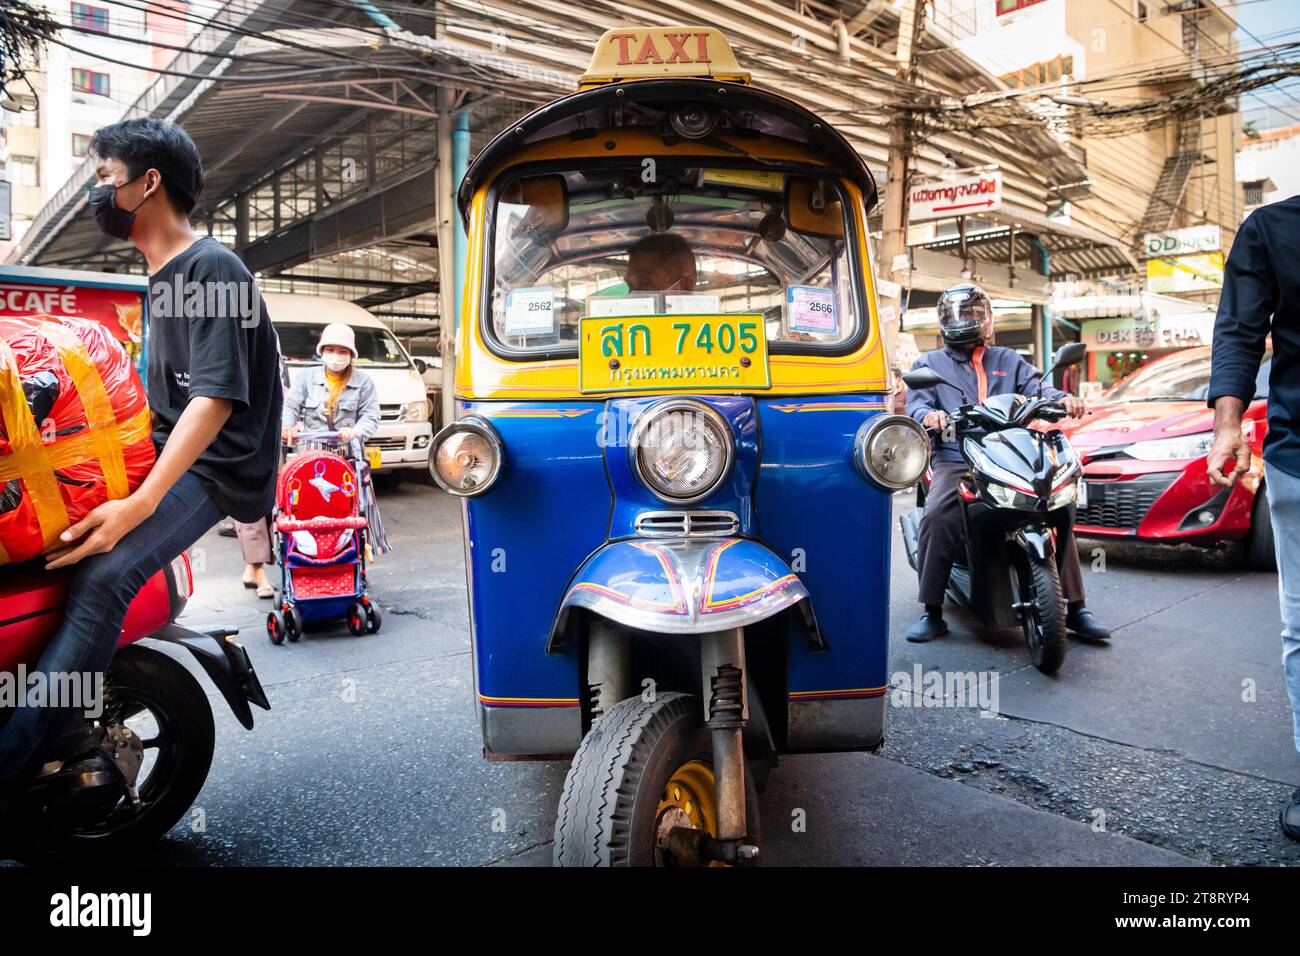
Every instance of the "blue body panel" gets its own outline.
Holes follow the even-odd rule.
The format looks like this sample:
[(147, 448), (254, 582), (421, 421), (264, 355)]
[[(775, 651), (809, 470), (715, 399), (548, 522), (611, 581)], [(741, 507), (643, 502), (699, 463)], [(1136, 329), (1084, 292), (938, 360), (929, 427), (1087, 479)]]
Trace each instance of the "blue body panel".
[[(672, 509), (644, 488), (634, 474), (625, 438), (637, 415), (656, 399), (632, 398), (592, 402), (460, 402), (459, 412), (488, 418), (501, 436), (506, 463), (496, 485), (481, 497), (465, 499), (465, 511), (477, 692), (486, 707), (576, 707), (581, 689), (577, 648), (547, 655), (545, 648), (561, 604), (579, 569), (609, 541), (631, 536), (640, 512)], [(864, 395), (828, 398), (760, 399), (731, 396), (699, 396), (728, 419), (736, 439), (736, 457), (730, 476), (713, 496), (690, 507), (734, 511), (740, 519), (739, 536), (757, 539), (774, 553), (773, 579), (780, 577), (780, 562), (788, 563), (806, 588), (829, 651), (815, 654), (804, 641), (791, 641), (789, 667), (791, 701), (881, 696), (886, 683), (891, 499), (862, 479), (852, 460), (854, 440), (862, 422), (885, 411), (884, 397)], [(608, 554), (609, 569), (634, 558), (647, 585), (664, 572), (662, 563), (650, 552)], [(734, 556), (755, 559), (744, 546)], [(662, 594), (666, 603), (675, 600), (670, 587)], [(750, 585), (738, 578), (736, 595)]]

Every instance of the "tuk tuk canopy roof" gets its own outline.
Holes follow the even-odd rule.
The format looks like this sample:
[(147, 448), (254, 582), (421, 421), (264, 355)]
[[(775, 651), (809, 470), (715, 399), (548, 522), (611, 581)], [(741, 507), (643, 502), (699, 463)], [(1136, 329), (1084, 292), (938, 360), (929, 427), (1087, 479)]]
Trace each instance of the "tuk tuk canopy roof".
[[(705, 104), (720, 110), (717, 133), (768, 136), (814, 147), (825, 159), (828, 170), (851, 179), (861, 188), (868, 213), (876, 206), (878, 193), (874, 178), (859, 154), (838, 130), (804, 107), (780, 95), (735, 82), (695, 78), (640, 80), (594, 87), (556, 100), (531, 112), (492, 139), (472, 161), (459, 188), (457, 199), (462, 218), (468, 228), (469, 207), (474, 192), (488, 173), (504, 163), (522, 147), (562, 136), (585, 136), (601, 129), (638, 127), (670, 130), (668, 122), (671, 111), (680, 106)], [(714, 134), (698, 140), (713, 147), (725, 142)]]

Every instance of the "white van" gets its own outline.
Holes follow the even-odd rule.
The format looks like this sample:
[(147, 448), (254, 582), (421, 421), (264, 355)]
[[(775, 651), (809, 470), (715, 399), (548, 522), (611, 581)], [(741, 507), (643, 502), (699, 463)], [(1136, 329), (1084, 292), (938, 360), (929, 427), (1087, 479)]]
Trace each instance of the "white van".
[(345, 323), (354, 329), (358, 354), (356, 365), (370, 375), (377, 388), (380, 402), (380, 423), (377, 431), (365, 445), (374, 469), (377, 456), (381, 472), (414, 469), (427, 472), (432, 431), (425, 385), (409, 354), (388, 328), (361, 307), (347, 301), (300, 294), (264, 293), (263, 298), (278, 336), (291, 384), (301, 369), (321, 362), (314, 349), (325, 325), (336, 322)]

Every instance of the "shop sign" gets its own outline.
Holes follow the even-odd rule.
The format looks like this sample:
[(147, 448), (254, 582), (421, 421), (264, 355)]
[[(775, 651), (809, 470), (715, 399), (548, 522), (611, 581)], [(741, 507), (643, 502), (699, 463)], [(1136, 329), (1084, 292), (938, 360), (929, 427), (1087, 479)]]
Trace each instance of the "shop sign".
[(1221, 250), (1221, 231), (1219, 225), (1207, 225), (1155, 233), (1150, 233), (1145, 236), (1143, 247), (1146, 257), (1151, 258), (1185, 256), (1217, 251)]
[(1002, 174), (999, 170), (978, 175), (915, 186), (909, 196), (909, 222), (916, 222), (990, 212), (1002, 207)]
[(1136, 318), (1090, 321), (1081, 324), (1081, 340), (1093, 351), (1119, 351), (1135, 349), (1150, 350), (1163, 350), (1184, 348), (1209, 344), (1212, 338), (1213, 316), (1207, 315), (1162, 317), (1151, 320)]
[(1222, 252), (1209, 252), (1198, 255), (1189, 255), (1172, 258), (1149, 259), (1146, 264), (1148, 291), (1162, 294), (1201, 291), (1219, 289), (1223, 286), (1224, 257)]

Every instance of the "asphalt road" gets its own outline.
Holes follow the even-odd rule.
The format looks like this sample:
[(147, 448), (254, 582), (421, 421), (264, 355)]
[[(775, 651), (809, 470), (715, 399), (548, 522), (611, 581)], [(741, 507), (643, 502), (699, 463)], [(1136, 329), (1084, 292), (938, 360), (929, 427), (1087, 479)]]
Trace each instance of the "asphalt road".
[[(949, 638), (919, 647), (900, 638), (914, 616), (915, 578), (895, 546), (891, 670), (996, 673), (999, 716), (982, 716), (973, 708), (911, 706), (907, 693), (894, 693), (886, 745), (876, 754), (797, 756), (783, 761), (761, 801), (768, 863), (843, 865), (1259, 865), (1300, 863), (1300, 847), (1278, 833), (1276, 811), (1300, 779), (1280, 666), (1275, 577), (1234, 570), (1213, 555), (1108, 547), (1100, 563), (1086, 542), (1085, 573), (1091, 605), (1116, 634), (1109, 647), (1074, 644), (1059, 676), (1048, 679), (1029, 665), (1018, 635), (984, 634), (955, 613)], [(430, 486), (409, 482), (380, 496), (394, 550), (372, 569), (373, 593), (387, 610), (382, 633), (355, 639), (341, 626), (274, 648), (261, 629), (267, 605), (240, 585), (237, 542), (210, 533), (196, 550), (197, 592), (183, 618), (190, 626), (240, 626), (274, 708), (246, 733), (214, 695), (219, 752), (192, 816), (176, 827), (156, 852), (155, 862), (203, 865), (547, 865), (555, 807), (567, 764), (483, 761), (473, 709), (459, 504)]]

